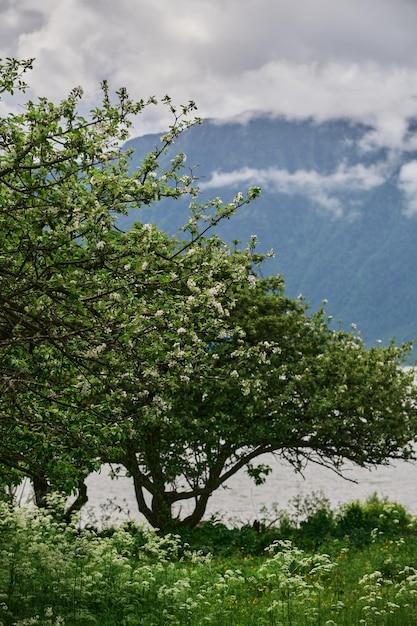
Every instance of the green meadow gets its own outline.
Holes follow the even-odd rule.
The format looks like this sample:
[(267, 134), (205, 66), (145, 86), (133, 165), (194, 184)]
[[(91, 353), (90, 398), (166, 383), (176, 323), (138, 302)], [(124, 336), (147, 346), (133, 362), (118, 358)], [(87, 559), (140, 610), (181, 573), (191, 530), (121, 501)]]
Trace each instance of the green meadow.
[(325, 499), (313, 496), (302, 502), (298, 500), (294, 511), (269, 511), (253, 526), (229, 528), (221, 520), (211, 519), (198, 529), (161, 534), (131, 522), (115, 527), (80, 526), (76, 519), (69, 525), (63, 521), (61, 501), (52, 502), (49, 508), (19, 507), (1, 502), (0, 527), (0, 623), (4, 626), (57, 625), (76, 626), (200, 625), (349, 626), (411, 626), (417, 623), (417, 520), (398, 504), (373, 497), (363, 503), (353, 502), (333, 511)]

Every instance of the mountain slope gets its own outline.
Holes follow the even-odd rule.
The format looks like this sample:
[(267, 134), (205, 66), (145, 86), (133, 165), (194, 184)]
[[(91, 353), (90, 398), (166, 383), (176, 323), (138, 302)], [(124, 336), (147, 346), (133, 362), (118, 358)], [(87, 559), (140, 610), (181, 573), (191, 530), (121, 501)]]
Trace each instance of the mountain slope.
[[(167, 159), (182, 150), (187, 156), (187, 167), (196, 165), (203, 198), (221, 197), (226, 201), (253, 184), (261, 186), (263, 193), (261, 198), (218, 227), (219, 234), (228, 241), (238, 239), (244, 244), (252, 234), (258, 235), (260, 252), (274, 248), (276, 256), (265, 264), (264, 273), (282, 272), (290, 295), (295, 297), (301, 292), (316, 308), (324, 298), (328, 300), (326, 311), (346, 326), (353, 322), (362, 330), (365, 341), (370, 345), (380, 338), (386, 344), (392, 336), (402, 342), (417, 337), (417, 292), (415, 288), (417, 264), (417, 215), (404, 215), (410, 210), (401, 180), (402, 166), (417, 158), (416, 152), (391, 154), (380, 148), (369, 149), (372, 129), (340, 120), (317, 124), (313, 120), (293, 121), (258, 117), (245, 124), (234, 123), (220, 124), (210, 121), (186, 131), (175, 144)], [(154, 222), (171, 234), (186, 220), (188, 199), (147, 209), (122, 221), (120, 225), (127, 229), (135, 218)], [(130, 140), (125, 146), (135, 149), (132, 167), (160, 140), (158, 135), (150, 135)]]

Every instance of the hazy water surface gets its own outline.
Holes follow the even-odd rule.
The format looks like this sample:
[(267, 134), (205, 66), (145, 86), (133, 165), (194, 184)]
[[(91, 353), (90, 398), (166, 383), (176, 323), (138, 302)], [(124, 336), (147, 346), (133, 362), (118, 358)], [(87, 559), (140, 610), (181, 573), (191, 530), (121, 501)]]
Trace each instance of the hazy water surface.
[[(316, 465), (309, 465), (304, 473), (305, 479), (298, 475), (287, 464), (282, 464), (269, 454), (259, 458), (259, 462), (267, 463), (273, 468), (264, 485), (257, 487), (242, 470), (227, 482), (227, 488), (221, 488), (215, 492), (209, 501), (206, 517), (216, 513), (226, 521), (232, 520), (243, 523), (259, 519), (263, 506), (270, 507), (276, 502), (280, 508), (287, 508), (288, 502), (297, 495), (306, 496), (314, 491), (323, 493), (330, 501), (333, 506), (356, 499), (364, 500), (375, 492), (380, 498), (385, 496), (402, 504), (412, 513), (417, 515), (417, 464), (398, 462), (392, 466), (370, 471), (351, 467), (344, 474), (358, 483), (346, 481), (330, 470)], [(120, 520), (128, 518), (143, 520), (137, 509), (132, 480), (123, 476), (113, 481), (108, 475), (108, 467), (104, 467), (100, 473), (92, 474), (87, 480), (89, 500), (83, 518), (91, 514), (98, 518), (111, 511), (112, 518)], [(110, 507), (106, 507), (109, 500), (114, 504)], [(183, 512), (187, 510), (184, 503)]]

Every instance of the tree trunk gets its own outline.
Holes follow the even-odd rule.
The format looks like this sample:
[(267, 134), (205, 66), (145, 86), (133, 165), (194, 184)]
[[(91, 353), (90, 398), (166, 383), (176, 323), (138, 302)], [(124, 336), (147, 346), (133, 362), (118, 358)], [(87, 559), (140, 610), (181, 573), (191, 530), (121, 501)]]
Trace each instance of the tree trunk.
[[(158, 476), (158, 480), (152, 480), (140, 471), (135, 454), (132, 452), (121, 461), (133, 478), (136, 499), (139, 511), (143, 514), (152, 527), (165, 531), (170, 531), (180, 527), (194, 528), (201, 520), (205, 513), (209, 497), (219, 485), (218, 477), (223, 464), (219, 462), (219, 467), (213, 472), (208, 485), (187, 494), (187, 497), (180, 497), (173, 491), (166, 491), (162, 475)], [(173, 516), (172, 508), (174, 503), (182, 500), (193, 500), (195, 504), (193, 512), (182, 520)], [(145, 499), (145, 491), (151, 495), (151, 503), (149, 506)]]
[(145, 500), (144, 493), (144, 486), (140, 476), (135, 473), (133, 476), (135, 492), (137, 502), (139, 511), (143, 514), (152, 527), (162, 530), (171, 530), (178, 526), (178, 520), (172, 517), (172, 505), (166, 497), (165, 492), (158, 492), (153, 489), (151, 508), (148, 506)]
[(87, 503), (88, 499), (87, 491), (87, 487), (84, 481), (80, 480), (78, 486), (78, 493), (77, 497), (70, 507), (69, 507), (65, 513), (65, 520), (68, 525), (71, 520), (73, 514), (77, 512)]
[(172, 507), (175, 500), (175, 494), (170, 493), (163, 490), (158, 491), (153, 487), (151, 506), (147, 505), (144, 495), (144, 485), (139, 475), (133, 475), (135, 493), (139, 511), (143, 514), (152, 527), (165, 531), (175, 530), (176, 528), (183, 527), (194, 528), (201, 520), (206, 510), (208, 500), (212, 492), (209, 491), (194, 497), (195, 504), (193, 512), (182, 520), (172, 515)]
[(207, 492), (198, 497), (195, 505), (194, 510), (191, 514), (182, 520), (181, 525), (186, 526), (192, 528), (196, 527), (201, 520), (205, 513), (207, 505), (209, 498), (212, 494), (212, 492)]
[(40, 474), (37, 474), (32, 477), (35, 501), (36, 505), (40, 508), (45, 508), (47, 505), (47, 496), (50, 491), (50, 486), (46, 477)]

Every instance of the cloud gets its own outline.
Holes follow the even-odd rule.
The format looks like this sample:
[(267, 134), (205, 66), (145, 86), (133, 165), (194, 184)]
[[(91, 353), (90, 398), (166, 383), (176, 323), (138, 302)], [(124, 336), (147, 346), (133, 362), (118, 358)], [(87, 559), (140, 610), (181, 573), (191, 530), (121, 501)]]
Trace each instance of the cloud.
[[(417, 4), (412, 0), (351, 0), (345, 3), (328, 0), (231, 0), (179, 0), (175, 2), (138, 0), (36, 0), (0, 0), (0, 56), (37, 57), (36, 65), (31, 77), (32, 97), (45, 95), (55, 100), (65, 97), (72, 87), (81, 84), (85, 90), (87, 103), (92, 106), (98, 102), (100, 81), (106, 77), (115, 89), (125, 85), (135, 98), (170, 95), (177, 104), (195, 99), (202, 117), (227, 118), (251, 111), (269, 112), (293, 118), (314, 117), (319, 120), (346, 117), (369, 124), (373, 129), (362, 143), (365, 150), (385, 145), (394, 151), (403, 149), (407, 140), (407, 121), (417, 114), (417, 39), (415, 35)], [(172, 121), (162, 106), (146, 112), (134, 133), (162, 130)]]
[[(385, 165), (374, 165), (367, 167), (361, 164), (350, 167), (342, 164), (332, 173), (328, 175), (323, 175), (314, 170), (301, 170), (291, 173), (284, 169), (273, 168), (259, 169), (246, 167), (230, 172), (213, 172), (211, 179), (200, 185), (202, 190), (214, 188), (258, 185), (262, 188), (268, 188), (289, 195), (302, 195), (307, 197), (315, 203), (330, 212), (336, 217), (341, 217), (344, 213), (344, 203), (339, 195), (349, 192), (351, 202), (355, 192), (371, 190), (383, 184), (386, 179)], [(417, 161), (416, 166), (416, 187), (417, 185)]]
[(407, 204), (405, 214), (410, 217), (417, 214), (417, 161), (413, 160), (402, 166), (400, 172), (399, 171), (398, 185), (404, 195)]

